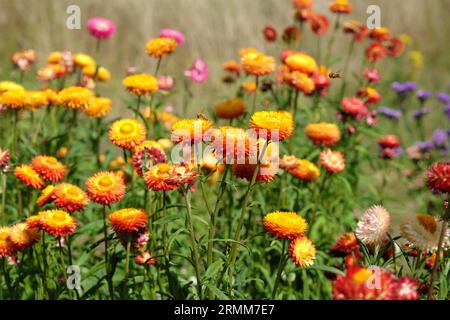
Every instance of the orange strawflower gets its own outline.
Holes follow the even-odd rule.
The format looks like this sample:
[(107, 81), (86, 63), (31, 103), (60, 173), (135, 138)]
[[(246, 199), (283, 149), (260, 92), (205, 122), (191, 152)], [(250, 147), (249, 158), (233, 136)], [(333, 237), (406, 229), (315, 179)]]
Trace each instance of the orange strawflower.
[(58, 100), (60, 104), (69, 109), (86, 109), (88, 106), (90, 100), (93, 96), (92, 91), (86, 88), (74, 86), (63, 89), (63, 90), (58, 93)]
[(308, 55), (300, 52), (301, 53), (295, 53), (291, 54), (285, 59), (285, 63), (289, 68), (290, 70), (294, 71), (298, 71), (306, 74), (310, 74), (314, 71), (318, 69), (318, 66), (315, 60), (315, 59)]
[(145, 229), (147, 222), (147, 215), (145, 211), (141, 209), (128, 208), (115, 211), (108, 216), (109, 221), (114, 231), (118, 233), (130, 233), (141, 230)]
[(341, 136), (339, 127), (335, 124), (331, 123), (320, 122), (322, 123), (316, 123), (310, 124), (306, 126), (305, 131), (308, 137), (314, 144), (319, 145), (331, 146), (335, 144), (340, 140)]
[(0, 95), (0, 103), (3, 107), (11, 109), (23, 109), (26, 107), (27, 103), (27, 95), (25, 90), (19, 89), (12, 89), (14, 90), (9, 90)]
[(228, 126), (222, 126), (213, 132), (211, 140), (211, 145), (215, 151), (217, 156), (221, 159), (226, 163), (236, 163), (238, 159), (245, 159), (244, 157), (249, 156), (249, 151), (250, 145), (253, 141), (245, 129)]
[(35, 171), (42, 176), (45, 180), (55, 182), (62, 180), (66, 175), (67, 170), (65, 166), (61, 163), (54, 157), (50, 156), (40, 155), (32, 158), (32, 166)]
[(234, 98), (236, 99), (229, 99), (217, 104), (215, 107), (215, 111), (218, 118), (227, 119), (233, 119), (242, 116), (245, 111), (246, 106), (244, 100), (239, 98)]
[(334, 2), (329, 4), (329, 7), (332, 12), (340, 14), (347, 14), (351, 12), (352, 12), (352, 5), (347, 1), (349, 0), (335, 0)]
[(42, 91), (30, 90), (32, 91), (26, 91), (26, 96), (27, 94), (26, 101), (26, 109), (30, 110), (34, 110), (48, 105), (49, 103), (48, 99), (46, 94)]
[(325, 150), (323, 150), (320, 155), (320, 161), (323, 166), (327, 169), (327, 171), (335, 173), (344, 171), (345, 167), (345, 158), (344, 156), (341, 152), (337, 151), (333, 151), (329, 149)]
[(91, 200), (97, 203), (104, 205), (109, 205), (117, 202), (121, 200), (125, 194), (126, 189), (125, 184), (123, 179), (116, 174), (112, 172), (103, 171), (105, 172), (100, 172), (91, 177), (87, 179), (86, 184), (87, 192)]
[(146, 51), (148, 55), (156, 58), (160, 58), (175, 51), (177, 47), (177, 43), (174, 39), (170, 38), (156, 38), (149, 40), (146, 44)]
[(135, 95), (140, 96), (155, 93), (158, 89), (158, 83), (156, 78), (148, 74), (135, 74), (126, 77), (122, 82), (126, 89)]
[(100, 97), (95, 97), (89, 101), (88, 107), (84, 110), (84, 113), (90, 117), (99, 118), (103, 117), (109, 114), (109, 113), (112, 109), (112, 100), (108, 98)]
[(256, 82), (252, 81), (251, 81), (244, 83), (242, 86), (242, 87), (246, 92), (250, 94), (255, 92), (256, 90)]
[(172, 133), (171, 138), (174, 143), (186, 142), (190, 141), (192, 143), (203, 141), (208, 130), (213, 127), (213, 122), (210, 121), (203, 116), (199, 116), (195, 119), (181, 119), (174, 123), (171, 129)]
[(237, 75), (241, 74), (240, 73), (241, 67), (235, 60), (231, 60), (223, 64), (223, 66), (222, 66), (224, 70), (229, 72), (234, 73)]
[(62, 183), (54, 187), (52, 194), (53, 199), (54, 197), (54, 204), (58, 207), (62, 208), (70, 212), (79, 211), (83, 209), (89, 202), (89, 200), (86, 194), (83, 190), (76, 186), (68, 183)]
[[(251, 181), (257, 166), (256, 164), (251, 164), (247, 163), (241, 164), (233, 164), (231, 168), (234, 175), (239, 178), (244, 179)], [(276, 168), (272, 164), (268, 163), (261, 163), (258, 171), (256, 177), (255, 181), (262, 182), (269, 182), (273, 180), (277, 172)]]
[(160, 163), (150, 168), (144, 175), (144, 179), (148, 188), (152, 190), (159, 191), (165, 190), (166, 191), (174, 190), (179, 188), (185, 184), (192, 184), (197, 176), (197, 172), (192, 170), (188, 165), (176, 165), (164, 163)]
[(318, 167), (310, 161), (302, 159), (298, 159), (296, 165), (296, 166), (291, 169), (289, 169), (289, 173), (291, 174), (298, 179), (308, 182), (316, 181), (320, 176), (320, 171)]
[(278, 141), (282, 141), (288, 138), (293, 134), (294, 128), (294, 123), (292, 114), (290, 112), (282, 110), (277, 110), (275, 111), (258, 111), (253, 114), (250, 120), (250, 128), (256, 130), (258, 136), (264, 136), (264, 134), (267, 134), (267, 139), (271, 140), (274, 135), (278, 134)]
[(300, 236), (292, 241), (289, 248), (289, 251), (291, 259), (298, 267), (303, 268), (307, 268), (314, 264), (315, 257), (316, 253), (316, 249), (314, 245), (310, 239), (304, 236)]
[(44, 187), (45, 186), (45, 182), (44, 181), (39, 175), (30, 165), (22, 164), (14, 169), (14, 175), (22, 182), (28, 186), (33, 188), (36, 189), (40, 189)]
[(8, 257), (12, 256), (16, 253), (17, 249), (14, 245), (14, 243), (10, 240), (11, 228), (12, 227), (0, 227), (0, 258)]
[(294, 212), (288, 212), (276, 211), (266, 215), (263, 220), (263, 224), (265, 229), (271, 234), (276, 237), (284, 239), (292, 239), (297, 237), (305, 233), (308, 229), (308, 224), (305, 219), (300, 216)]
[(64, 211), (60, 210), (46, 210), (48, 211), (43, 211), (38, 214), (40, 217), (40, 228), (46, 232), (54, 236), (63, 237), (73, 234), (75, 232), (76, 228), (75, 218), (68, 213)]
[(294, 71), (288, 75), (289, 83), (290, 85), (299, 91), (300, 91), (308, 95), (312, 93), (315, 89), (315, 85), (314, 80), (310, 78), (307, 74), (298, 71)]
[(41, 192), (40, 196), (37, 198), (36, 203), (39, 207), (41, 207), (48, 203), (52, 202), (53, 200), (53, 194), (54, 186), (52, 185), (48, 185), (48, 186), (44, 188)]
[(22, 222), (15, 225), (11, 227), (10, 232), (10, 236), (9, 238), (14, 245), (18, 250), (21, 250), (31, 246), (38, 241), (39, 237), (39, 232), (38, 228), (30, 228), (26, 222)]
[(138, 121), (130, 118), (115, 121), (111, 126), (109, 132), (109, 137), (113, 144), (119, 147), (126, 149), (131, 149), (136, 146), (142, 143), (145, 139), (146, 135), (146, 131), (145, 126)]
[(273, 57), (267, 56), (262, 53), (255, 50), (250, 50), (241, 56), (241, 63), (245, 71), (249, 74), (257, 76), (261, 76), (266, 75), (272, 73), (275, 69), (275, 60)]

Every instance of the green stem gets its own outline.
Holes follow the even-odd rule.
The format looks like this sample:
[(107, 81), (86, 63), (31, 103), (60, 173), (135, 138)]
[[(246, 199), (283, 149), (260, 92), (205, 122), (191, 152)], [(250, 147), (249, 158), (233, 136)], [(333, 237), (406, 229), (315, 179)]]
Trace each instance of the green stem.
[(283, 244), (282, 243), (282, 248), (280, 256), (280, 259), (275, 280), (271, 298), (274, 299), (275, 299), (280, 280), (281, 280), (281, 275), (284, 268), (287, 260), (285, 250), (286, 252), (286, 246), (287, 242), (286, 240), (282, 240)]
[(106, 205), (103, 205), (102, 215), (103, 217), (103, 224), (104, 242), (105, 246), (104, 250), (105, 268), (107, 283), (110, 296), (111, 299), (114, 299), (114, 295), (112, 279), (110, 272), (108, 254), (108, 234), (107, 230), (106, 213)]
[[(438, 246), (436, 254), (436, 259), (434, 264), (430, 282), (428, 294), (428, 300), (431, 300), (433, 296), (434, 283), (437, 278), (440, 260), (440, 257), (447, 228), (448, 223), (445, 219), (442, 224), (441, 232), (440, 234)], [(450, 209), (446, 209), (449, 211), (450, 213)]]
[(2, 224), (4, 227), (6, 224), (6, 191), (7, 179), (7, 175), (5, 174), (1, 174), (2, 182), (1, 186), (2, 194), (0, 211)]
[[(72, 248), (71, 247), (71, 235), (69, 235), (68, 234), (67, 239), (68, 257), (69, 265), (72, 266), (73, 266)], [(75, 287), (75, 293), (78, 300), (80, 299), (79, 293), (77, 289)]]
[(42, 231), (42, 250), (43, 270), (43, 275), (42, 273), (43, 280), (44, 294), (46, 299), (48, 300), (49, 298), (48, 292), (47, 275), (47, 270), (48, 268), (46, 254), (45, 231)]
[(124, 296), (127, 300), (128, 296), (128, 283), (129, 271), (130, 263), (129, 265), (130, 260), (131, 242), (131, 235), (128, 236), (128, 237), (126, 249), (126, 256), (125, 269), (124, 288)]
[(354, 38), (352, 38), (348, 51), (346, 58), (344, 69), (344, 78), (341, 87), (340, 94), (339, 98), (340, 97), (339, 101), (341, 101), (343, 98), (345, 94), (345, 91), (347, 83), (348, 72), (351, 58), (353, 53), (355, 42)]
[(256, 101), (259, 85), (259, 76), (256, 76), (255, 78), (256, 88), (255, 86), (255, 91), (253, 95), (252, 106), (250, 116), (253, 115), (256, 109)]
[(14, 112), (13, 125), (13, 132), (12, 151), (12, 157), (17, 163), (19, 162), (18, 147), (18, 128), (19, 114), (19, 110), (16, 109), (12, 112)]

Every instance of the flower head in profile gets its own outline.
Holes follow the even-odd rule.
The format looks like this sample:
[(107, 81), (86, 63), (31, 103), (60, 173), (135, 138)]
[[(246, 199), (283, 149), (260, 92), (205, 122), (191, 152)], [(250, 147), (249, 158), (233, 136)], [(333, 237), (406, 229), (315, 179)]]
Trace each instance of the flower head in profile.
[(112, 20), (106, 18), (100, 17), (94, 17), (90, 19), (89, 19), (87, 23), (87, 27), (90, 34), (98, 39), (107, 39), (111, 37), (112, 37), (116, 30), (116, 28)]
[(30, 165), (22, 164), (14, 169), (14, 176), (15, 176), (22, 182), (28, 186), (33, 188), (36, 189), (41, 189), (45, 186), (45, 182), (44, 181), (34, 169)]
[(130, 233), (139, 231), (145, 229), (147, 222), (147, 215), (144, 210), (140, 209), (130, 208), (115, 211), (108, 216), (108, 219), (114, 231), (118, 233)]
[(289, 84), (297, 90), (307, 95), (311, 94), (316, 88), (316, 85), (313, 79), (311, 78), (306, 74), (302, 72), (298, 71), (293, 71), (287, 75), (287, 79)]
[(341, 14), (347, 14), (352, 12), (352, 5), (347, 1), (349, 0), (335, 0), (335, 1), (329, 4), (329, 6), (330, 10), (334, 13)]
[(125, 184), (123, 179), (116, 174), (112, 172), (103, 171), (96, 174), (87, 179), (86, 184), (86, 189), (90, 199), (95, 202), (104, 205), (109, 205), (115, 203), (119, 201), (124, 197), (126, 189)]
[(309, 21), (312, 31), (319, 36), (325, 35), (329, 29), (330, 23), (328, 19), (325, 15), (317, 14), (312, 14), (310, 17)]
[(305, 233), (308, 228), (308, 224), (304, 218), (294, 212), (288, 212), (276, 211), (266, 215), (263, 220), (263, 225), (267, 232), (276, 237), (284, 239), (293, 239)]
[(1, 104), (4, 108), (11, 109), (24, 109), (27, 105), (27, 94), (25, 90), (21, 89), (12, 89), (14, 90), (9, 90), (5, 92), (0, 95), (0, 106)]
[(200, 114), (197, 118), (193, 119), (183, 119), (176, 121), (173, 125), (171, 129), (172, 133), (171, 138), (173, 142), (178, 143), (182, 142), (189, 143), (187, 142), (195, 143), (203, 141), (203, 140), (208, 132), (213, 126), (213, 122), (209, 120), (205, 117)]
[[(256, 130), (258, 137), (262, 137), (271, 140), (274, 135), (278, 134), (278, 141), (282, 141), (288, 138), (293, 134), (294, 130), (294, 122), (292, 114), (290, 112), (283, 110), (277, 110), (273, 111), (258, 111), (253, 114), (250, 119), (250, 128)], [(265, 133), (268, 136), (264, 137)]]
[(275, 42), (277, 39), (277, 33), (276, 29), (271, 26), (266, 26), (263, 30), (263, 34), (266, 41), (269, 42)]
[(5, 173), (9, 171), (10, 165), (10, 151), (8, 150), (2, 150), (0, 147), (0, 172), (1, 172)]
[(74, 55), (73, 60), (75, 66), (80, 68), (82, 69), (89, 66), (93, 66), (96, 67), (96, 62), (94, 58), (89, 55), (83, 53), (79, 53)]
[(76, 230), (76, 223), (74, 218), (70, 214), (65, 211), (59, 210), (46, 210), (48, 211), (43, 211), (38, 214), (39, 218), (40, 218), (39, 227), (46, 232), (56, 237), (64, 237), (73, 234)]
[(159, 89), (165, 91), (169, 91), (173, 88), (174, 84), (174, 80), (173, 77), (169, 76), (166, 76), (162, 75), (164, 76), (159, 76), (157, 79)]
[(384, 59), (388, 53), (386, 47), (381, 44), (380, 42), (374, 41), (367, 47), (366, 52), (366, 56), (369, 62), (374, 63), (375, 63)]
[(367, 69), (363, 72), (363, 76), (370, 82), (373, 83), (377, 83), (381, 80), (381, 76), (378, 70), (379, 69), (374, 68), (372, 69)]
[(275, 69), (275, 59), (260, 52), (255, 50), (249, 50), (243, 54), (241, 58), (241, 63), (245, 71), (249, 74), (257, 76), (261, 76), (266, 75), (272, 73)]
[(67, 170), (66, 166), (59, 162), (56, 158), (51, 156), (40, 155), (32, 158), (32, 166), (35, 171), (42, 176), (45, 180), (53, 182), (57, 182), (61, 180), (66, 176)]
[(44, 205), (49, 203), (53, 201), (54, 200), (53, 195), (54, 186), (52, 185), (48, 185), (42, 190), (40, 195), (39, 196), (36, 201), (36, 204), (40, 207), (44, 206)]
[(367, 116), (369, 112), (369, 110), (364, 101), (356, 97), (351, 97), (349, 98), (345, 98), (341, 101), (341, 105), (342, 109), (346, 114), (350, 115), (356, 119), (354, 120), (359, 120)]
[(322, 123), (316, 123), (310, 124), (306, 126), (305, 131), (309, 139), (315, 144), (320, 145), (331, 146), (335, 144), (340, 140), (341, 136), (339, 127), (335, 124), (331, 123), (320, 122)]
[(178, 45), (177, 41), (171, 37), (159, 37), (161, 38), (157, 38), (149, 40), (146, 44), (146, 51), (149, 56), (156, 58), (161, 58), (166, 55), (173, 53), (176, 49)]
[(185, 38), (184, 34), (174, 29), (166, 28), (161, 30), (160, 29), (159, 37), (162, 38), (169, 38), (174, 39), (177, 43), (179, 45), (183, 45), (185, 42)]
[(89, 101), (88, 107), (84, 110), (84, 113), (89, 116), (95, 118), (100, 118), (104, 117), (109, 114), (112, 109), (112, 100), (108, 98), (102, 97), (95, 97)]
[(145, 139), (146, 134), (146, 130), (144, 126), (139, 121), (129, 118), (118, 120), (111, 125), (109, 132), (109, 137), (113, 144), (121, 148), (127, 149), (131, 149), (136, 146), (142, 143)]
[(393, 134), (389, 134), (382, 136), (378, 141), (378, 145), (382, 148), (389, 148), (393, 149), (399, 147), (401, 143), (397, 136)]
[(3, 258), (12, 256), (16, 253), (17, 249), (14, 244), (11, 240), (10, 237), (11, 231), (11, 227), (8, 227), (0, 226), (0, 258)]
[(26, 92), (27, 96), (26, 101), (26, 109), (32, 111), (43, 107), (48, 105), (49, 103), (47, 96), (43, 91), (35, 90), (30, 90)]
[(98, 67), (94, 65), (90, 65), (88, 66), (87, 66), (82, 69), (82, 73), (86, 76), (85, 80), (89, 85), (89, 81), (93, 80), (103, 82), (108, 80), (111, 78), (111, 74), (109, 70), (104, 67)]
[(155, 191), (168, 191), (178, 189), (185, 185), (192, 185), (195, 181), (197, 177), (198, 173), (192, 169), (190, 165), (177, 165), (165, 163), (159, 163), (148, 170), (144, 175), (144, 179), (148, 188)]
[(230, 99), (223, 101), (219, 103), (215, 106), (215, 112), (218, 118), (225, 119), (232, 119), (237, 118), (243, 115), (245, 111), (246, 107), (245, 102), (243, 99), (237, 98), (233, 98), (235, 99)]
[(426, 183), (429, 189), (434, 192), (441, 193), (445, 193), (450, 194), (450, 162), (435, 162), (429, 167), (425, 173)]
[(86, 109), (88, 106), (90, 101), (93, 96), (92, 91), (86, 88), (76, 86), (72, 86), (61, 90), (58, 94), (58, 99), (59, 103), (68, 109), (76, 109), (74, 110), (82, 109)]
[(377, 90), (372, 87), (366, 87), (358, 90), (357, 95), (358, 97), (363, 98), (365, 99), (365, 103), (367, 104), (371, 104), (379, 102), (380, 98), (381, 100), (381, 96), (380, 94)]
[(208, 66), (204, 60), (200, 58), (196, 58), (198, 59), (195, 59), (192, 65), (189, 69), (185, 70), (184, 75), (192, 80), (192, 82), (197, 83), (201, 83), (205, 82), (208, 78), (209, 72)]
[(349, 254), (356, 253), (354, 252), (359, 252), (360, 248), (356, 237), (354, 233), (352, 232), (348, 232), (341, 235), (336, 242), (331, 248), (330, 251), (333, 255), (340, 256), (346, 256)]
[(149, 266), (154, 264), (157, 262), (157, 258), (151, 255), (148, 251), (144, 251), (135, 257), (135, 260), (136, 264), (145, 266)]
[(30, 228), (26, 222), (22, 222), (15, 225), (11, 227), (10, 231), (10, 235), (9, 237), (11, 241), (18, 250), (22, 250), (26, 248), (31, 246), (39, 240), (39, 230), (36, 228)]
[[(257, 166), (256, 164), (245, 163), (241, 164), (240, 163), (236, 163), (232, 165), (232, 171), (235, 176), (242, 179), (246, 179), (248, 181), (252, 181), (254, 173), (255, 173)], [(277, 168), (273, 164), (269, 163), (261, 163), (258, 171), (256, 175), (255, 181), (262, 182), (269, 182), (273, 180), (277, 172)]]
[(128, 91), (138, 96), (140, 96), (155, 93), (158, 89), (158, 82), (156, 78), (148, 74), (133, 74), (135, 75), (130, 75), (123, 79), (122, 83)]
[(320, 161), (323, 166), (330, 172), (335, 173), (341, 172), (345, 170), (345, 158), (343, 154), (341, 152), (337, 151), (333, 151), (329, 149), (328, 149), (321, 151), (320, 157)]
[(68, 183), (62, 183), (54, 187), (52, 193), (53, 203), (58, 207), (70, 212), (71, 213), (75, 211), (80, 211), (90, 202), (86, 194), (83, 190), (76, 186)]
[(289, 254), (291, 259), (298, 267), (303, 268), (307, 268), (313, 265), (315, 260), (316, 253), (316, 249), (314, 245), (310, 239), (305, 236), (300, 236), (291, 241), (289, 249)]
[(285, 63), (289, 68), (290, 70), (294, 71), (298, 71), (306, 74), (310, 74), (314, 71), (318, 69), (318, 67), (317, 63), (314, 58), (313, 58), (309, 55), (305, 53), (299, 52), (300, 53), (295, 53), (291, 54), (285, 59)]
[(355, 230), (355, 234), (364, 244), (369, 245), (374, 245), (383, 243), (388, 237), (388, 233), (391, 223), (391, 218), (389, 213), (383, 206), (375, 205), (366, 210), (363, 215), (360, 219)]
[[(418, 215), (409, 216), (400, 223), (400, 234), (416, 248), (429, 251), (436, 251), (439, 241), (440, 232), (443, 222), (438, 220), (436, 217), (426, 214), (416, 214)], [(444, 246), (450, 245), (448, 237), (449, 237), (448, 231), (444, 237)]]
[[(25, 91), (25, 88), (21, 85), (15, 82), (11, 81), (0, 81), (0, 94), (1, 94), (7, 91), (14, 90), (18, 90)], [(449, 101), (450, 103), (450, 100)]]

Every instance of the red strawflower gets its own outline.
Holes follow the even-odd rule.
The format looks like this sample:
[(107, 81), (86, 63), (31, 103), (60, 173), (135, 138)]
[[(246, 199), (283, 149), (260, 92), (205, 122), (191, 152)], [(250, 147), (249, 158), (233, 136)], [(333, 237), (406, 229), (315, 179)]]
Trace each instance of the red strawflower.
[(450, 162), (436, 162), (429, 167), (425, 173), (426, 181), (428, 188), (435, 192), (442, 193), (450, 193)]

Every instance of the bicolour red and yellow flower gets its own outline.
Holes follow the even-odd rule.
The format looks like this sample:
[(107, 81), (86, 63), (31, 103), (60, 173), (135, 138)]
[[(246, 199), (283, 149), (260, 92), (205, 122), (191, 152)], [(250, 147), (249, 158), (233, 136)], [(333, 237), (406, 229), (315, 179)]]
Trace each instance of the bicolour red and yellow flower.
[(304, 218), (294, 212), (275, 211), (266, 215), (263, 220), (263, 224), (265, 229), (272, 235), (279, 238), (286, 239), (293, 239), (299, 236), (304, 234), (308, 229), (308, 224)]
[(146, 228), (148, 218), (146, 213), (143, 209), (127, 208), (115, 211), (108, 216), (108, 219), (114, 231), (118, 233), (128, 233), (137, 232), (142, 230)]
[(0, 258), (10, 257), (14, 255), (16, 253), (17, 249), (14, 244), (11, 240), (10, 237), (11, 231), (11, 227), (7, 227), (1, 226), (0, 229)]
[(249, 155), (250, 149), (250, 144), (253, 143), (256, 145), (256, 139), (252, 139), (246, 130), (239, 128), (228, 126), (221, 126), (212, 132), (211, 141), (211, 145), (214, 149), (217, 156), (224, 162), (228, 164), (235, 163), (240, 159), (243, 163), (245, 158)]
[(61, 90), (58, 94), (58, 99), (59, 103), (68, 109), (79, 110), (83, 110), (87, 108), (89, 104), (89, 102), (93, 97), (92, 91), (86, 88), (76, 86), (72, 86)]
[(320, 169), (313, 163), (308, 160), (304, 159), (297, 159), (296, 163), (292, 168), (288, 169), (288, 172), (296, 178), (303, 181), (308, 182), (316, 181), (320, 176)]
[(56, 186), (55, 186), (52, 192), (53, 203), (58, 207), (70, 212), (79, 211), (83, 209), (89, 202), (89, 200), (86, 194), (83, 190), (76, 186), (68, 183), (62, 183)]
[(22, 222), (15, 225), (10, 228), (10, 234), (9, 238), (14, 245), (18, 250), (22, 250), (26, 248), (31, 246), (39, 240), (39, 232), (38, 228), (30, 228), (26, 222)]
[(25, 164), (21, 164), (23, 165), (17, 166), (14, 170), (14, 176), (15, 176), (22, 182), (28, 186), (33, 188), (36, 189), (41, 189), (45, 186), (45, 182), (44, 181), (39, 175), (32, 167), (32, 166)]
[(178, 44), (176, 40), (172, 38), (157, 38), (149, 40), (146, 44), (146, 51), (149, 56), (157, 58), (161, 58), (166, 55), (173, 53), (176, 49)]
[(145, 126), (138, 121), (130, 118), (118, 120), (111, 125), (109, 132), (109, 137), (113, 144), (121, 148), (127, 149), (131, 149), (141, 144), (145, 139), (146, 135), (146, 131)]
[(61, 210), (46, 210), (48, 211), (43, 211), (38, 214), (39, 223), (38, 224), (41, 229), (50, 234), (56, 237), (64, 237), (68, 235), (72, 235), (76, 230), (76, 225), (75, 218), (65, 211)]
[(202, 141), (205, 139), (205, 135), (213, 126), (213, 122), (209, 120), (202, 116), (199, 116), (195, 119), (183, 119), (176, 121), (173, 125), (171, 129), (171, 138), (174, 143), (178, 143), (182, 142), (187, 143), (197, 143)]
[(150, 168), (144, 175), (144, 179), (148, 188), (155, 191), (168, 191), (178, 189), (184, 185), (190, 185), (194, 182), (197, 177), (198, 173), (192, 169), (190, 165), (177, 165), (165, 163), (160, 163)]
[(167, 162), (167, 157), (161, 144), (155, 141), (148, 140), (133, 149), (133, 165), (137, 174), (142, 177), (145, 170), (159, 163), (163, 163)]
[(315, 144), (320, 145), (331, 146), (340, 141), (341, 135), (339, 127), (335, 124), (331, 123), (320, 122), (322, 123), (313, 123), (306, 126), (305, 131), (309, 139)]
[(258, 136), (258, 137), (265, 138), (271, 140), (276, 136), (278, 141), (282, 141), (288, 138), (293, 134), (295, 125), (292, 114), (290, 112), (283, 110), (275, 110), (273, 111), (258, 111), (253, 114), (250, 119), (250, 128), (255, 130)]
[(291, 241), (289, 249), (289, 254), (291, 259), (298, 267), (303, 268), (307, 268), (313, 265), (315, 260), (316, 253), (316, 249), (314, 245), (310, 239), (303, 235), (298, 237)]
[(352, 232), (348, 232), (341, 235), (336, 242), (331, 248), (330, 250), (333, 255), (340, 256), (346, 256), (349, 254), (356, 253), (354, 252), (359, 252), (360, 248), (358, 241), (354, 233)]
[(86, 189), (90, 199), (95, 202), (104, 205), (109, 205), (115, 203), (119, 201), (124, 197), (126, 189), (125, 184), (123, 179), (113, 172), (104, 171), (97, 173), (93, 176), (87, 179), (86, 184)]
[(400, 142), (399, 138), (396, 135), (392, 134), (388, 134), (383, 136), (378, 140), (378, 145), (382, 148), (387, 148), (394, 149), (399, 147), (401, 143)]
[(66, 176), (67, 170), (66, 166), (59, 162), (55, 157), (43, 155), (39, 155), (32, 159), (32, 165), (33, 169), (47, 181), (56, 182), (62, 180)]
[(48, 185), (42, 190), (40, 195), (39, 196), (36, 201), (36, 204), (40, 207), (44, 206), (44, 205), (49, 203), (53, 201), (54, 200), (53, 195), (54, 186), (52, 185)]
[(319, 158), (321, 163), (326, 169), (326, 170), (330, 172), (335, 173), (341, 172), (345, 170), (345, 158), (343, 154), (341, 152), (337, 151), (332, 151), (331, 149), (327, 149), (322, 151)]
[(339, 14), (347, 14), (352, 12), (352, 5), (347, 1), (349, 0), (335, 0), (335, 1), (329, 4), (329, 7), (332, 12)]
[(230, 99), (223, 101), (219, 103), (215, 106), (215, 112), (218, 118), (225, 119), (232, 119), (237, 118), (243, 115), (245, 111), (246, 107), (245, 102), (243, 99), (237, 98), (233, 98), (235, 99)]
[(151, 94), (158, 90), (158, 82), (156, 78), (148, 74), (133, 74), (135, 75), (130, 75), (123, 79), (122, 83), (128, 91), (138, 96), (141, 96)]
[(287, 75), (287, 79), (290, 85), (296, 89), (297, 90), (302, 92), (307, 95), (311, 94), (316, 88), (314, 80), (304, 73), (299, 71), (294, 71), (288, 74)]

